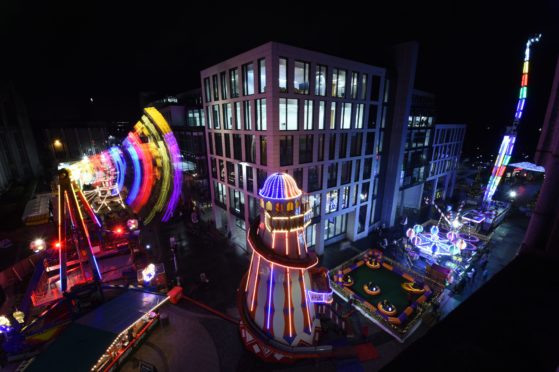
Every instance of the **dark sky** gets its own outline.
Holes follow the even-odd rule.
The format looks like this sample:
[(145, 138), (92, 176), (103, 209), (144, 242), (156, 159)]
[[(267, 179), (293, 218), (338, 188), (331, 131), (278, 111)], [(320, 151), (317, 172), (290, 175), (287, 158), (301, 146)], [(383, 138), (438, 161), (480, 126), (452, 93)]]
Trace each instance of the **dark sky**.
[(535, 32), (543, 33), (542, 41), (534, 48), (527, 105), (515, 153), (533, 152), (545, 112), (554, 67), (559, 51), (559, 5), (551, 0), (516, 3), (511, 2), (495, 5), (488, 2), (462, 2), (458, 5), (427, 5), (426, 1), (415, 1), (412, 5), (391, 1), (392, 6), (383, 6), (378, 2), (371, 2), (372, 9), (348, 2), (314, 4), (261, 2), (244, 9), (239, 2), (230, 2), (225, 6), (209, 1), (207, 6), (158, 6), (126, 6), (80, 2), (53, 5), (46, 2), (25, 6), (18, 2), (0, 1), (0, 39), (3, 44), (1, 78), (13, 80), (29, 106), (33, 125), (38, 126), (44, 120), (72, 120), (83, 117), (111, 120), (136, 121), (139, 115), (138, 91), (153, 91), (170, 94), (199, 87), (199, 70), (265, 42), (273, 40), (373, 64), (391, 45), (415, 39), (421, 44), (415, 87), (436, 93), (440, 122), (462, 122), (468, 124), (467, 150), (480, 145), (485, 153), (495, 153), (506, 125), (510, 125), (516, 104), (525, 41)]

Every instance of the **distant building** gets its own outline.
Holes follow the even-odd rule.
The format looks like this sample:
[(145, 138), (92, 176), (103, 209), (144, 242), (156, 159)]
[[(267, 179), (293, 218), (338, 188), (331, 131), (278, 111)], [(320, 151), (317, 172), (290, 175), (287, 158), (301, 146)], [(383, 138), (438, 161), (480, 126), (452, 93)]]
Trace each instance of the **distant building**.
[(9, 186), (12, 181), (21, 181), (36, 176), (41, 173), (42, 169), (37, 152), (35, 140), (24, 103), (11, 84), (0, 84), (0, 192)]
[(103, 122), (65, 122), (61, 123), (56, 123), (56, 126), (44, 128), (45, 141), (43, 145), (48, 151), (51, 157), (55, 162), (74, 161), (93, 154), (101, 152), (110, 146), (109, 131), (110, 124)]
[(253, 219), (258, 217), (258, 192), (267, 176), (278, 171), (290, 173), (306, 194), (304, 200), (313, 209), (313, 218), (305, 236), (307, 245), (322, 253), (325, 244), (345, 239), (355, 240), (366, 236), (375, 223), (380, 221), (377, 199), (379, 184), (378, 174), (382, 155), (382, 130), (386, 125), (384, 98), (386, 69), (282, 44), (270, 42), (202, 71), (201, 76), (208, 136), (208, 151), (211, 173), (211, 188), (216, 227), (230, 229), (240, 244), (244, 244), (246, 228)]
[(206, 147), (205, 118), (203, 114), (202, 99), (200, 89), (196, 89), (173, 96), (169, 96), (155, 101), (149, 104), (158, 108), (167, 121), (171, 126), (177, 140), (181, 153), (183, 169), (185, 173), (185, 182), (184, 197), (195, 202), (206, 203), (210, 201), (207, 152)]
[[(457, 171), (465, 135), (466, 128), (465, 124), (435, 124), (429, 171), (423, 195), (433, 201), (440, 200), (445, 200), (452, 197), (456, 181)], [(432, 194), (426, 194), (428, 189)]]
[(414, 89), (407, 128), (400, 183), (400, 191), (398, 203), (398, 213), (403, 215), (423, 209), (427, 212), (430, 208), (425, 202), (445, 200), (452, 197), (466, 128), (464, 124), (437, 124), (436, 117), (435, 95)]

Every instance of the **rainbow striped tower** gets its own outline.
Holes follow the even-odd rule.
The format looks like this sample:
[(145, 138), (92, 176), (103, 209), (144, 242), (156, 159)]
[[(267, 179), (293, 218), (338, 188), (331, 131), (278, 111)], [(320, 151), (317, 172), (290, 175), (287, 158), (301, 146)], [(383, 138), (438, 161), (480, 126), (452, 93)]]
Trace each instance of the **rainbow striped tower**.
[[(306, 209), (302, 201), (302, 193), (292, 177), (284, 173), (274, 173), (268, 177), (259, 193), (261, 210), (260, 217), (249, 228), (247, 240), (253, 251), (249, 270), (241, 284), (239, 305), (242, 317), (241, 334), (248, 348), (258, 354), (263, 350), (263, 344), (284, 347), (310, 346), (314, 343), (315, 330), (315, 306), (311, 301), (308, 293), (311, 289), (311, 281), (308, 270), (317, 265), (318, 259), (315, 254), (307, 250), (305, 238), (305, 228), (310, 222), (310, 210)], [(274, 358), (280, 358), (276, 352)]]
[(521, 84), (517, 106), (512, 127), (508, 127), (501, 145), (484, 195), (482, 208), (486, 209), (491, 205), (492, 198), (498, 186), (508, 164), (513, 150), (516, 139), (518, 126), (523, 113), (527, 96), (528, 78), (530, 55), (530, 46), (540, 41), (541, 34), (531, 38), (527, 41), (526, 46), (522, 72)]

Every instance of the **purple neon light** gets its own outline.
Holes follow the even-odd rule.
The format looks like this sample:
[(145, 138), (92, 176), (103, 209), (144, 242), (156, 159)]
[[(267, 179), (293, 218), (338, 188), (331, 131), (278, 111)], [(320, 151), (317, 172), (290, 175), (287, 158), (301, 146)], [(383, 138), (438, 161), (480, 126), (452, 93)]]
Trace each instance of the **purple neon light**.
[(267, 329), (270, 329), (271, 308), (272, 304), (272, 299), (273, 279), (273, 268), (274, 270), (273, 263), (271, 265), (271, 269), (269, 283), (268, 300), (267, 319)]
[(295, 198), (302, 194), (301, 190), (297, 186), (295, 180), (290, 176), (286, 174), (277, 172), (269, 176), (264, 183), (263, 188), (259, 191), (259, 195), (265, 198), (272, 199), (276, 199), (285, 200)]
[(163, 217), (162, 218), (162, 222), (168, 221), (172, 216), (176, 208), (179, 199), (181, 194), (182, 182), (182, 174), (180, 160), (180, 151), (175, 137), (173, 133), (171, 132), (164, 135), (164, 140), (171, 156), (171, 159), (174, 171), (173, 178), (173, 188), (171, 196), (167, 205), (167, 208)]

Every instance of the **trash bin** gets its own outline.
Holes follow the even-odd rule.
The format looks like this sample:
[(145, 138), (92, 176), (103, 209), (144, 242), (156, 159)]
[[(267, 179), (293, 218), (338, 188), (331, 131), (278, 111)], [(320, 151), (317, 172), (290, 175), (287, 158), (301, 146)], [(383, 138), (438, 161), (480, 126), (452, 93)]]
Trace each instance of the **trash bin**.
[(169, 325), (169, 318), (167, 313), (162, 313), (161, 312), (159, 322), (160, 320), (161, 327), (165, 327)]

